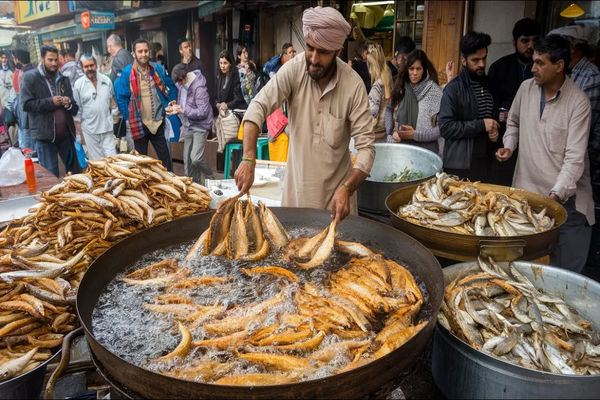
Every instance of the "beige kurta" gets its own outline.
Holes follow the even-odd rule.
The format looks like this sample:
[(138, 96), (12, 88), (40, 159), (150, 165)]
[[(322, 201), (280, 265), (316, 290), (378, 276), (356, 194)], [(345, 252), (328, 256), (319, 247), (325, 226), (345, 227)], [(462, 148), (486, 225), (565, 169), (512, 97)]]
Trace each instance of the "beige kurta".
[(154, 84), (150, 79), (148, 73), (144, 73), (138, 67), (137, 69), (139, 78), (141, 102), (142, 103), (141, 112), (142, 122), (152, 134), (156, 134), (157, 130), (163, 122), (163, 119), (154, 120), (154, 109), (152, 106), (152, 92)]
[[(244, 121), (251, 121), (261, 127), (266, 117), (288, 100), (288, 114), (289, 124), (286, 130), (290, 140), (282, 205), (296, 207), (327, 208), (335, 192), (350, 174), (352, 166), (349, 150), (349, 141), (352, 136), (357, 153), (354, 167), (368, 174), (375, 158), (374, 138), (368, 98), (361, 79), (354, 70), (337, 57), (337, 72), (322, 92), (317, 82), (307, 74), (304, 51), (285, 64), (252, 101), (245, 114)], [(351, 201), (351, 213), (357, 214), (355, 194)]]
[(546, 102), (543, 113), (540, 118), (541, 89), (531, 78), (522, 83), (512, 103), (507, 122), (507, 129), (503, 139), (504, 146), (514, 151), (518, 144), (519, 152), (512, 186), (548, 196), (552, 190), (564, 201), (576, 193), (576, 209), (586, 216), (590, 225), (594, 224), (594, 206), (592, 195), (587, 149), (591, 118), (590, 103), (586, 95), (567, 77), (556, 97)]

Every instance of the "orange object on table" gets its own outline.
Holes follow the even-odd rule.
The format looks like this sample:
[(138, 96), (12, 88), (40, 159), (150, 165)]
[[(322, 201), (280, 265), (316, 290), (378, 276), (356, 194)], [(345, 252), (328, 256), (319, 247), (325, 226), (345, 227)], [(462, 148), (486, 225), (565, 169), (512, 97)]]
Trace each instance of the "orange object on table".
[(25, 164), (26, 182), (30, 193), (35, 193), (36, 189), (36, 184), (35, 169), (34, 164), (30, 157), (28, 155), (25, 160)]

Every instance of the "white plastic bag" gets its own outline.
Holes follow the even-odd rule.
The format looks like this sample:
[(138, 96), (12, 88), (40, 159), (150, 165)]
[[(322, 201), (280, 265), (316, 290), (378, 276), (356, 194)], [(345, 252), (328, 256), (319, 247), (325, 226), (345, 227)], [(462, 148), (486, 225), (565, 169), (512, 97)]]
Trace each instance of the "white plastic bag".
[(19, 149), (11, 147), (0, 157), (0, 187), (16, 185), (23, 183), (26, 179), (24, 164), (25, 158)]

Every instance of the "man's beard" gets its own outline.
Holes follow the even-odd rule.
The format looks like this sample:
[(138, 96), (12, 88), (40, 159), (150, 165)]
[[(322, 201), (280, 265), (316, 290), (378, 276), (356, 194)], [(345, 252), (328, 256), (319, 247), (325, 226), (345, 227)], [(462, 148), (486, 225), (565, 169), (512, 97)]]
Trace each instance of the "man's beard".
[(524, 53), (520, 53), (517, 49), (516, 54), (517, 52), (517, 56), (520, 62), (526, 65), (530, 64), (533, 62), (532, 55), (533, 57), (533, 52), (531, 52), (531, 54)]
[(91, 80), (96, 77), (96, 71), (92, 71), (94, 72), (86, 72), (86, 76)]
[(57, 73), (58, 69), (53, 70), (53, 71), (44, 66), (44, 69), (46, 73), (49, 77), (54, 77)]
[(467, 70), (471, 79), (475, 81), (480, 81), (484, 79), (485, 77), (485, 68), (481, 69), (483, 70), (483, 74), (479, 75), (476, 71), (478, 70), (471, 70), (471, 69), (467, 67)]
[[(322, 78), (328, 75), (335, 67), (336, 58), (334, 57), (330, 64), (328, 66), (324, 67), (320, 73), (311, 73), (310, 70), (310, 66), (313, 65), (310, 61), (311, 60), (306, 59), (306, 69), (309, 75), (313, 80), (317, 81)], [(322, 65), (316, 64), (316, 66), (320, 66)]]

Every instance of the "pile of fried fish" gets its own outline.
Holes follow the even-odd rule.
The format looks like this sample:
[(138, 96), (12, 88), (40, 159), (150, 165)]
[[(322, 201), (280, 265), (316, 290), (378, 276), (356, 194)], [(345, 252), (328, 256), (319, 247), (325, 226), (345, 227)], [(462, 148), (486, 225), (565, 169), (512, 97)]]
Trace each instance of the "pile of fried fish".
[(441, 172), (433, 178), (418, 186), (412, 197), (411, 202), (401, 207), (398, 211), (399, 216), (412, 223), (444, 231), (469, 235), (486, 236), (513, 236), (533, 234), (549, 230), (554, 227), (555, 223), (554, 219), (546, 215), (546, 207), (536, 213), (524, 198), (515, 193), (508, 194), (492, 191), (483, 194), (472, 182), (459, 180), (454, 176)]
[(511, 262), (506, 270), (492, 260), (486, 261), (480, 258), (479, 262), (480, 270), (474, 271), (465, 276), (460, 276), (446, 287), (444, 301), (437, 319), (446, 329), (476, 349), (517, 365), (536, 370), (562, 374), (574, 374), (583, 375), (600, 373), (600, 345), (598, 333), (593, 330), (592, 322), (586, 320), (560, 298), (540, 291)]
[[(146, 366), (163, 374), (187, 380), (227, 385), (270, 385), (308, 380), (320, 370), (329, 375), (353, 369), (385, 355), (406, 343), (426, 325), (427, 321), (416, 323), (416, 317), (423, 303), (423, 296), (410, 272), (395, 262), (375, 253), (360, 243), (335, 241), (335, 222), (314, 236), (292, 239), (273, 212), (260, 203), (258, 208), (250, 201), (241, 201), (236, 196), (221, 204), (212, 219), (209, 227), (192, 247), (182, 264), (176, 259), (165, 260), (132, 272), (122, 279), (129, 285), (160, 287), (160, 294), (142, 306), (163, 318), (172, 318), (181, 338), (178, 346), (162, 357), (148, 361)], [(261, 279), (250, 279), (255, 276), (269, 276), (280, 281), (281, 291), (272, 297), (254, 303), (238, 304), (228, 308), (216, 302), (212, 304), (198, 304), (190, 296), (209, 286), (220, 285), (224, 291), (234, 290), (228, 287), (235, 279), (246, 279), (245, 286), (260, 285)], [(184, 263), (211, 255), (245, 261), (237, 277), (231, 270), (228, 276), (191, 276), (191, 270)], [(321, 282), (310, 282), (310, 274), (297, 274), (320, 267), (337, 250), (352, 255), (347, 264), (334, 270)], [(259, 265), (255, 262), (276, 251), (289, 268), (273, 265)], [(218, 360), (214, 356), (214, 351), (219, 351)]]
[(148, 226), (207, 210), (210, 199), (207, 189), (194, 183), (187, 177), (179, 177), (167, 171), (158, 160), (137, 154), (121, 154), (90, 162), (85, 173), (67, 176), (64, 181), (37, 197), (41, 204), (31, 209), (25, 217), (12, 221), (0, 234), (0, 349), (0, 376), (0, 380), (7, 379), (30, 370), (50, 354), (46, 350), (60, 345), (64, 335), (76, 327), (77, 319), (73, 307), (78, 284), (91, 262), (114, 243)]

